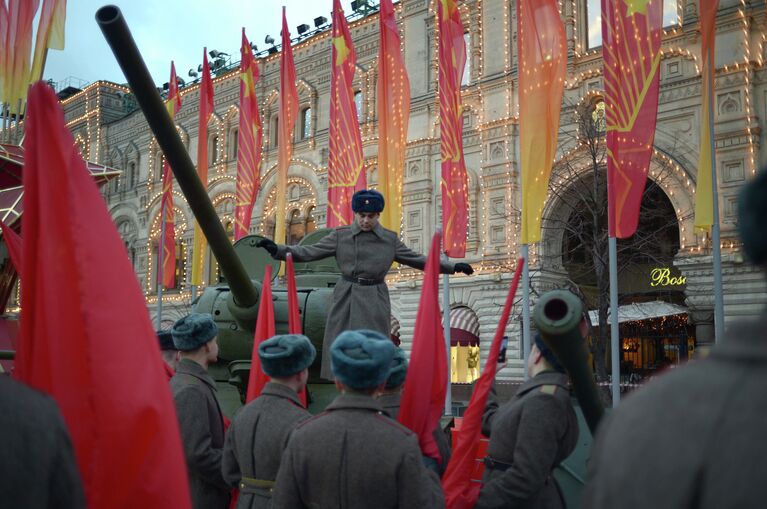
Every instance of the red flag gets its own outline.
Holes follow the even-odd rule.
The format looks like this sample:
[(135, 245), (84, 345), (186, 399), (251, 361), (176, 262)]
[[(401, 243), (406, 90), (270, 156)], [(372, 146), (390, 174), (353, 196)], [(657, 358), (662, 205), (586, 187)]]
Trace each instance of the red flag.
[(652, 155), (658, 105), (660, 49), (662, 26), (662, 0), (646, 0), (630, 2), (623, 0), (602, 0), (602, 22), (607, 142), (608, 196), (608, 210), (609, 236), (626, 239), (635, 233), (650, 161)]
[[(214, 91), (207, 56), (206, 47), (203, 52), (202, 77), (199, 90), (200, 97), (199, 110), (197, 161), (197, 169), (200, 180), (204, 188), (207, 189), (208, 177), (208, 155), (207, 132), (208, 120), (214, 109)], [(202, 284), (202, 276), (206, 246), (206, 240), (199, 226), (195, 221), (193, 240), (191, 285), (198, 286)]]
[(32, 83), (42, 78), (43, 67), (47, 49), (50, 48), (64, 50), (64, 31), (66, 8), (66, 0), (43, 0), (42, 8), (40, 12), (38, 27), (36, 37), (29, 83)]
[(399, 33), (391, 0), (380, 0), (380, 27), (377, 88), (377, 109), (379, 122), (378, 159), (378, 189), (385, 197), (386, 206), (381, 215), (381, 224), (386, 228), (399, 233), (401, 225), (402, 211), (402, 190), (410, 105), (410, 86), (406, 68), (402, 54)]
[(463, 112), (461, 92), (461, 83), (466, 60), (464, 33), (456, 0), (440, 0), (438, 4), (439, 58), (439, 91), (441, 146), (441, 161), (442, 224), (444, 239), (444, 250), (450, 257), (461, 258), (465, 256), (468, 221), (468, 207), (467, 176), (463, 152)]
[(340, 0), (334, 0), (332, 18), (332, 63), (330, 105), (328, 179), (328, 194), (327, 227), (333, 227), (351, 224), (354, 216), (351, 206), (351, 199), (355, 190), (366, 188), (366, 180), (363, 163), (362, 141), (352, 83), (356, 64), (356, 54)]
[(520, 257), (517, 261), (516, 268), (501, 317), (482, 373), (473, 390), (469, 405), (464, 415), (461, 428), (457, 433), (457, 438), (449, 464), (442, 480), (447, 509), (469, 509), (475, 506), (482, 485), (471, 482), (471, 476), (476, 460), (481, 434), (481, 423), (489, 391), (495, 377), (500, 344), (505, 331), (525, 259)]
[(188, 481), (175, 410), (162, 365), (159, 348), (142, 293), (118, 233), (101, 196), (75, 145), (54, 92), (40, 81), (30, 89), (25, 142), (24, 195), (24, 290), (22, 294), (21, 335), (17, 352), (15, 377), (49, 394), (57, 401), (71, 434), (90, 509), (153, 507), (174, 507), (191, 508)]
[(7, 7), (6, 39), (1, 50), (5, 52), (5, 67), (0, 71), (4, 74), (0, 83), (0, 102), (9, 103), (11, 113), (18, 112), (20, 103), (26, 98), (30, 68), (30, 56), (32, 45), (33, 21), (39, 5), (39, 0), (9, 0)]
[(519, 101), (519, 126), (522, 209), (521, 243), (528, 244), (540, 241), (542, 212), (546, 199), (553, 161), (556, 152), (559, 123), (567, 61), (566, 34), (559, 10), (559, 0), (517, 0), (517, 21)]
[(276, 191), (276, 220), (274, 241), (279, 242), (285, 242), (286, 187), (288, 169), (292, 155), (293, 129), (298, 113), (298, 96), (296, 86), (296, 74), (286, 15), (286, 10), (283, 6), (282, 33), (282, 50), (280, 64), (280, 85), (278, 139), (278, 165)]
[[(286, 254), (286, 274), (288, 298), (288, 317), (289, 321), (288, 330), (290, 334), (302, 334), (302, 327), (297, 294), (297, 287), (295, 277), (294, 265), (291, 253)], [(299, 397), (304, 406), (307, 407), (307, 399), (306, 390), (304, 387), (299, 393)]]
[(249, 374), (249, 379), (246, 397), (246, 403), (251, 401), (260, 395), (264, 386), (268, 381), (268, 377), (262, 370), (258, 353), (258, 347), (260, 343), (274, 336), (275, 330), (274, 310), (271, 290), (272, 270), (271, 265), (266, 265), (261, 292), (253, 345), (251, 367)]
[(250, 226), (252, 210), (259, 190), (260, 180), (260, 170), (262, 151), (262, 125), (259, 113), (255, 85), (259, 78), (259, 68), (252, 54), (252, 50), (243, 27), (242, 34), (240, 75), (240, 111), (238, 135), (236, 201), (234, 239), (238, 240), (247, 235)]
[(410, 364), (405, 380), (398, 421), (417, 434), (423, 454), (442, 462), (433, 434), (443, 412), (448, 380), (446, 349), (439, 304), (440, 234), (436, 233), (433, 237), (423, 279), (423, 284), (413, 337)]
[(5, 243), (12, 263), (16, 269), (17, 274), (21, 274), (22, 271), (21, 267), (21, 263), (23, 259), (22, 242), (20, 235), (4, 222), (0, 220), (0, 228), (2, 229), (3, 239)]
[[(173, 174), (166, 159), (163, 163), (161, 212), (164, 225), (164, 234), (161, 242), (160, 263), (162, 264), (161, 279), (158, 271), (158, 284), (168, 288), (175, 288), (176, 255), (175, 225), (172, 191)], [(167, 102), (166, 107), (169, 115), (173, 120), (181, 107), (181, 99), (178, 89), (178, 82), (173, 61), (172, 60)]]

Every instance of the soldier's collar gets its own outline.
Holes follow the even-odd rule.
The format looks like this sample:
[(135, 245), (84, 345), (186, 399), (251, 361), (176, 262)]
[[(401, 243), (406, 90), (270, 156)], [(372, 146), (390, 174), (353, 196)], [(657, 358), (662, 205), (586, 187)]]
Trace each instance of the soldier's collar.
[(288, 399), (292, 402), (302, 407), (303, 406), (298, 395), (294, 390), (287, 386), (279, 383), (269, 382), (263, 387), (262, 395), (271, 395)]
[(367, 395), (351, 393), (343, 393), (335, 398), (335, 400), (325, 408), (328, 411), (343, 409), (364, 409), (379, 412), (383, 412), (383, 409), (379, 401)]
[(176, 373), (184, 374), (192, 376), (204, 382), (214, 390), (217, 390), (214, 379), (210, 375), (205, 368), (196, 362), (190, 359), (181, 359), (177, 367)]
[[(371, 230), (378, 238), (383, 238), (384, 233), (384, 229), (380, 222)], [(355, 219), (350, 226), (352, 234), (356, 236), (358, 234), (362, 232), (362, 231)]]
[(567, 375), (554, 371), (544, 371), (525, 382), (519, 387), (517, 394), (521, 395), (537, 387), (548, 385), (560, 386), (564, 389), (568, 390)]

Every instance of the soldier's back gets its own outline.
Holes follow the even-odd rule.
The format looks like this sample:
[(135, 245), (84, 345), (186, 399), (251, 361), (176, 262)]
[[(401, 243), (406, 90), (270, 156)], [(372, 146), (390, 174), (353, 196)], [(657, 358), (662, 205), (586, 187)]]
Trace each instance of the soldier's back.
[(767, 342), (764, 336), (767, 325), (767, 317), (763, 316), (758, 322), (731, 327), (721, 345), (717, 345), (707, 358), (673, 370), (627, 398), (600, 427), (591, 462), (586, 493), (586, 507), (597, 508), (620, 507), (628, 509), (650, 507), (661, 509), (683, 507), (718, 509), (763, 506), (764, 459), (767, 455), (767, 444), (762, 437), (767, 425)]
[(283, 458), (275, 489), (274, 508), (289, 508), (308, 507), (325, 509), (342, 507), (346, 509), (423, 508), (439, 506), (435, 492), (438, 487), (438, 480), (434, 474), (427, 472), (423, 466), (416, 436), (398, 423), (381, 413), (379, 404), (369, 397), (349, 394), (338, 397), (329, 407), (327, 411), (299, 425), (293, 433)]

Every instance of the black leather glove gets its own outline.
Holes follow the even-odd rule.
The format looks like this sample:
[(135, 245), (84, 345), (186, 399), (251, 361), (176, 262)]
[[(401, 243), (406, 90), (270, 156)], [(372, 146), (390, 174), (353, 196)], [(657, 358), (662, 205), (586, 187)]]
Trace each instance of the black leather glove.
[(278, 249), (278, 247), (276, 243), (269, 239), (263, 239), (258, 241), (256, 245), (258, 247), (263, 248), (269, 252), (271, 256), (276, 256)]
[(456, 273), (459, 272), (469, 275), (473, 274), (474, 271), (472, 267), (467, 263), (457, 263), (454, 265), (454, 269)]

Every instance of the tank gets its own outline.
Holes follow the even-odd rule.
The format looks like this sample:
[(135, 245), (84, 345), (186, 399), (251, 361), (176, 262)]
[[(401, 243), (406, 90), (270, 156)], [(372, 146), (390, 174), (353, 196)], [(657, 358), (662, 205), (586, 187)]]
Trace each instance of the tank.
[[(206, 288), (193, 305), (193, 311), (210, 313), (218, 324), (220, 349), (218, 365), (212, 367), (211, 372), (218, 382), (227, 381), (237, 388), (242, 398), (246, 391), (259, 299), (263, 285), (274, 283), (261, 281), (266, 266), (271, 263), (276, 270), (281, 262), (272, 259), (265, 250), (255, 247), (261, 237), (255, 235), (242, 238), (233, 246), (230, 242), (207, 193), (165, 107), (119, 9), (114, 6), (105, 6), (97, 11), (96, 19), (120, 66), (152, 131), (170, 166), (195, 218), (206, 238), (223, 276), (224, 283)], [(311, 339), (318, 351), (317, 359), (310, 369), (310, 383), (318, 383), (325, 323), (332, 291), (340, 272), (334, 258), (308, 263), (295, 263), (299, 305), (304, 333)], [(285, 333), (288, 329), (287, 288), (274, 287), (273, 292), (276, 333)], [(302, 240), (303, 244), (316, 242), (331, 230), (325, 229), (313, 232)]]

